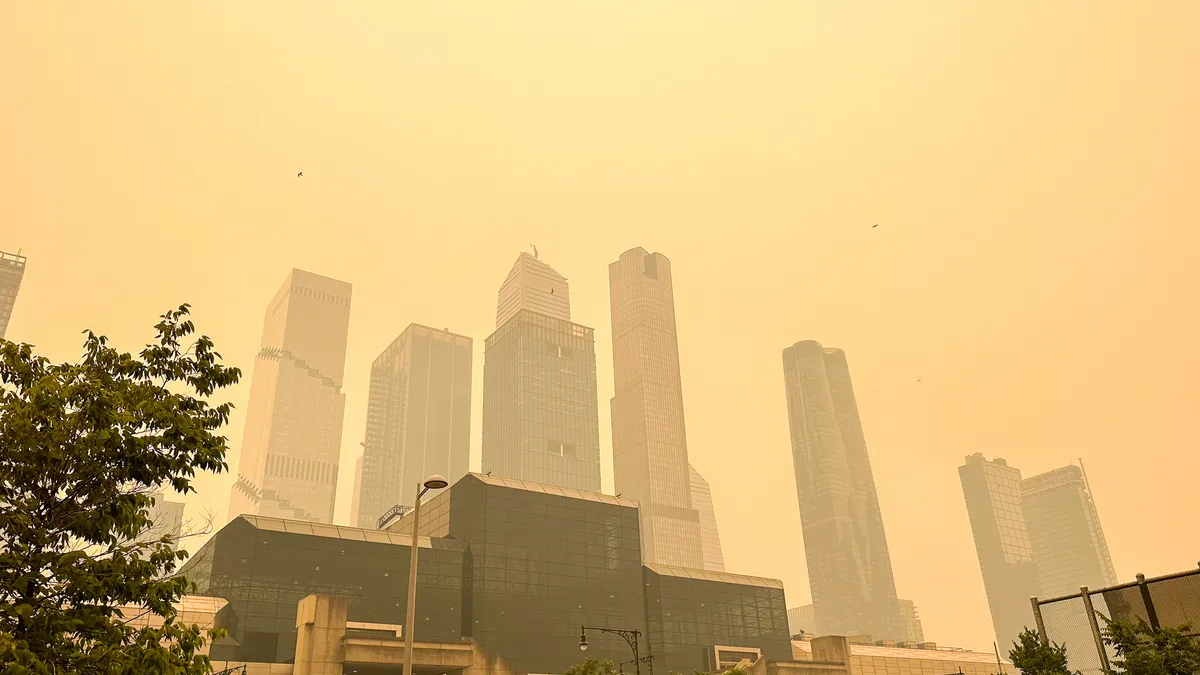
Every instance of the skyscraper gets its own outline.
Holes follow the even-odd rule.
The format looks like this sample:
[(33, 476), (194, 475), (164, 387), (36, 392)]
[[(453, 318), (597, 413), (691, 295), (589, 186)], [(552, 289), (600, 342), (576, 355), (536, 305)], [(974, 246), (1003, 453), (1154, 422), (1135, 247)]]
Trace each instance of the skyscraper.
[(152, 524), (132, 541), (139, 543), (154, 543), (164, 537), (171, 537), (172, 548), (178, 549), (182, 531), (184, 511), (184, 504), (180, 502), (168, 501), (162, 491), (150, 495), (154, 501), (149, 513)]
[(719, 533), (709, 484), (695, 468), (689, 464), (692, 503), (699, 515), (703, 560), (703, 570), (723, 572), (725, 569)]
[(904, 633), (901, 637), (902, 641), (915, 643), (919, 644), (925, 642), (924, 637), (922, 624), (916, 607), (914, 602), (910, 600), (900, 599), (899, 601), (903, 623), (905, 628)]
[(877, 639), (896, 639), (905, 634), (879, 504), (845, 354), (839, 349), (824, 349), (818, 342), (801, 341), (783, 351), (786, 396), (799, 504), (816, 624), (821, 633), (845, 635), (867, 634)]
[(1038, 594), (1038, 575), (1022, 505), (1021, 472), (1002, 459), (987, 461), (980, 452), (967, 457), (959, 472), (998, 645), (1010, 646), (1025, 627), (1032, 626), (1033, 618), (1029, 598)]
[(13, 254), (0, 251), (0, 339), (4, 339), (24, 273), (26, 264), (26, 258), (19, 254)]
[(468, 337), (411, 323), (400, 336), (377, 357), (372, 365), (365, 434), (357, 527), (374, 528), (379, 518), (395, 505), (413, 506), (417, 492), (417, 485), (433, 474), (441, 474), (453, 483), (466, 474), (469, 467), (471, 379), (473, 340)]
[(243, 513), (293, 518), (323, 523), (332, 522), (339, 463), (345, 396), (342, 390), (352, 286), (347, 283), (294, 268), (267, 308), (260, 350), (254, 363), (237, 479), (232, 492), (229, 520)]
[(349, 522), (352, 526), (357, 526), (360, 521), (363, 466), (363, 455), (359, 455), (355, 465), (354, 482), (352, 495), (351, 510)]
[(1100, 588), (1117, 585), (1117, 578), (1095, 506), (1082, 469), (1073, 465), (1069, 465), (1025, 479), (1021, 482), (1023, 511), (1038, 573), (1040, 597), (1056, 597), (1079, 592), (1079, 587)]
[(570, 322), (569, 289), (565, 278), (538, 258), (522, 252), (498, 292), (497, 329), (485, 340), (482, 448), (482, 470), (495, 476), (592, 492), (600, 491), (600, 455), (594, 329)]
[(616, 492), (639, 501), (643, 553), (647, 563), (701, 569), (704, 563), (699, 512), (693, 507), (687, 447), (670, 261), (664, 255), (637, 248), (625, 252), (609, 268), (615, 395), (611, 401), (614, 479)]

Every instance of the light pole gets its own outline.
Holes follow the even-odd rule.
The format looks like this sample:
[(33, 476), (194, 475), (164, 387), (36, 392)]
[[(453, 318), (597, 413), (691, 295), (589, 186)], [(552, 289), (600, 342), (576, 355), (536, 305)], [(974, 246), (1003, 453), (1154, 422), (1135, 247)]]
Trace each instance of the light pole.
[(619, 635), (628, 643), (632, 650), (634, 658), (621, 664), (632, 662), (635, 666), (636, 675), (640, 675), (640, 665), (645, 661), (649, 670), (649, 674), (653, 675), (652, 654), (642, 657), (639, 653), (639, 645), (640, 631), (586, 626), (581, 626), (581, 630), (579, 646), (581, 651), (586, 651), (589, 647), (586, 636), (586, 631), (591, 630)]
[(410, 568), (407, 593), (406, 621), (403, 627), (404, 637), (404, 675), (412, 675), (413, 665), (414, 632), (418, 555), (418, 538), (421, 498), (427, 491), (446, 488), (449, 482), (440, 475), (435, 474), (428, 477), (423, 484), (418, 484), (418, 491), (413, 510), (413, 520), (411, 542)]

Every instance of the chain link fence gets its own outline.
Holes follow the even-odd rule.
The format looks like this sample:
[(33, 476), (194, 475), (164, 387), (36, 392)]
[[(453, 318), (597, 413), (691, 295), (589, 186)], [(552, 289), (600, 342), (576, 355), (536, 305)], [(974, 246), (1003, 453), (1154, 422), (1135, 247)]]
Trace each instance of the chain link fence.
[(1106, 625), (1097, 615), (1120, 621), (1134, 621), (1140, 619), (1153, 627), (1177, 628), (1188, 624), (1200, 636), (1200, 567), (1185, 572), (1149, 579), (1139, 574), (1134, 582), (1101, 589), (1082, 588), (1078, 594), (1044, 600), (1031, 598), (1038, 633), (1051, 642), (1066, 645), (1069, 669), (1087, 675), (1104, 675), (1115, 658), (1112, 648), (1103, 644), (1102, 632)]

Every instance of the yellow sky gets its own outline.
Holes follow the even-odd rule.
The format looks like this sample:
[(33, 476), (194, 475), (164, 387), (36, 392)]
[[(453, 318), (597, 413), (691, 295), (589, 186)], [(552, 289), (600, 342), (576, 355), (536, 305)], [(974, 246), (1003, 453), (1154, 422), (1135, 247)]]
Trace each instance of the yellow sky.
[[(666, 253), (674, 267), (690, 456), (711, 483), (729, 570), (784, 579), (791, 606), (809, 601), (788, 436), (780, 350), (800, 339), (815, 339), (848, 353), (866, 430), (900, 594), (917, 602), (928, 640), (990, 650), (992, 630), (956, 470), (966, 454), (1001, 455), (1030, 474), (1084, 458), (1121, 579), (1193, 567), (1200, 555), (1193, 489), (1198, 471), (1200, 234), (1196, 205), (1200, 175), (1199, 3), (1190, 0), (852, 1), (556, 1), (154, 2), (111, 0), (101, 3), (9, 2), (0, 7), (0, 250), (23, 248), (31, 260), (9, 333), (59, 360), (78, 355), (81, 328), (92, 327), (131, 349), (143, 345), (156, 314), (185, 300), (228, 359), (250, 372), (266, 304), (293, 265), (354, 283), (339, 514), (347, 519), (371, 361), (410, 321), (447, 328), (476, 338), (473, 467), (479, 467), (481, 347), (494, 322), (495, 294), (515, 256), (531, 242), (571, 282), (574, 320), (597, 328), (602, 446), (608, 449), (612, 369), (606, 264), (634, 245)], [(202, 479), (188, 512), (227, 507), (229, 474)], [(242, 415), (228, 429), (236, 468)], [(244, 404), (248, 379), (232, 396)]]

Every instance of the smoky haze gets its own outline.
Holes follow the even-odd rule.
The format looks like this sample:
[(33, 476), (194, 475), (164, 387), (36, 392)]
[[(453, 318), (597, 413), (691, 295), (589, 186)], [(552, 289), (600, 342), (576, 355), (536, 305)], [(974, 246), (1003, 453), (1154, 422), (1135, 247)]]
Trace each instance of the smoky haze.
[(235, 391), (228, 473), (203, 477), (187, 502), (188, 518), (226, 509), (239, 458), (252, 367), (268, 302), (293, 267), (353, 284), (336, 520), (347, 524), (372, 360), (413, 321), (474, 338), (471, 468), (480, 466), (483, 341), (495, 328), (497, 290), (528, 241), (570, 282), (572, 321), (595, 328), (603, 490), (613, 491), (609, 401), (614, 383), (607, 265), (635, 246), (671, 259), (690, 463), (709, 481), (728, 571), (783, 579), (790, 607), (810, 602), (780, 358), (783, 348), (808, 339), (846, 351), (900, 597), (916, 602), (929, 641), (990, 651), (993, 632), (957, 468), (973, 452), (1003, 458), (1032, 476), (1083, 457), (1119, 580), (1191, 568), (1198, 557), (1193, 488), (1200, 467), (1194, 421), (1200, 405), (1200, 281), (1195, 179), (1200, 173), (1200, 89), (1194, 86), (1200, 4), (1188, 1), (924, 2), (919, 10), (885, 2), (620, 2), (300, 3), (215, 1), (192, 5), (115, 0), (96, 4), (10, 3), (0, 15), (0, 86), (8, 103), (0, 114), (0, 251), (23, 249), (28, 265), (7, 335), (58, 361), (77, 357), (85, 326), (132, 350), (144, 344), (160, 311), (191, 302), (197, 324), (247, 376)]

